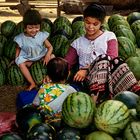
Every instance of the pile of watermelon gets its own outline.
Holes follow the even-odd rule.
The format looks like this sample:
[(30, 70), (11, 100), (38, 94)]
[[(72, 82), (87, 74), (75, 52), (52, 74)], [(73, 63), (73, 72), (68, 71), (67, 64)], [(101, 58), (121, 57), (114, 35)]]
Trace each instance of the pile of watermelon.
[(81, 92), (75, 92), (67, 96), (63, 103), (62, 107), (62, 111), (58, 114), (50, 115), (49, 110), (48, 113), (40, 112), (35, 106), (29, 105), (24, 106), (23, 108), (17, 111), (16, 116), (16, 123), (17, 131), (11, 132), (7, 132), (1, 135), (0, 138), (2, 140), (139, 140), (140, 138), (140, 97), (134, 93), (128, 91), (124, 91), (115, 96), (112, 100), (108, 100), (101, 103), (97, 105), (95, 103), (92, 99), (87, 93)]
[[(50, 116), (49, 111), (47, 115), (42, 112), (40, 112), (34, 107), (29, 105), (25, 106), (21, 112), (17, 112), (16, 124), (17, 128), (17, 132), (7, 133), (1, 136), (0, 139), (4, 140), (8, 139), (21, 140), (23, 139), (28, 140), (96, 140), (140, 140), (140, 97), (134, 93), (129, 91), (125, 91), (120, 93), (119, 93), (111, 100), (104, 101), (100, 104), (96, 105), (95, 103), (87, 93), (81, 92), (77, 92), (69, 95), (65, 100), (63, 104), (61, 114), (53, 116)], [(108, 20), (102, 25), (103, 30), (108, 30), (113, 31), (116, 35), (118, 40), (119, 48), (119, 55), (128, 65), (138, 80), (140, 80), (140, 54), (139, 56), (140, 44), (139, 38), (140, 34), (140, 12), (134, 12), (126, 17), (116, 14), (110, 16)], [(17, 65), (14, 63), (15, 55), (15, 51), (16, 45), (13, 41), (14, 36), (24, 31), (22, 21), (17, 24), (9, 20), (2, 23), (0, 29), (1, 34), (0, 35), (0, 86), (7, 84), (14, 86), (21, 85), (25, 85), (26, 83), (25, 79)], [(50, 33), (49, 40), (54, 48), (54, 54), (57, 56), (64, 57), (68, 50), (72, 41), (80, 36), (85, 34), (84, 24), (82, 16), (78, 16), (71, 22), (65, 17), (60, 17), (56, 18), (53, 22), (47, 18), (42, 18), (41, 30), (46, 31)], [(33, 77), (37, 85), (40, 85), (47, 72), (41, 61), (37, 61), (31, 66), (30, 70)]]

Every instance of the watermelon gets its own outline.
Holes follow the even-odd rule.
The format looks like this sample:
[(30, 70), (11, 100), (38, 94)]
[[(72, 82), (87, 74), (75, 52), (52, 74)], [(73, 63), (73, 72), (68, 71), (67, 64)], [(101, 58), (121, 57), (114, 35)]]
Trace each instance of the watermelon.
[(140, 48), (140, 38), (139, 40), (140, 36), (140, 30), (138, 30), (135, 35), (138, 48)]
[(10, 59), (10, 60), (14, 60), (16, 55), (16, 46), (17, 46), (16, 42), (13, 41), (13, 39), (9, 39), (5, 45), (4, 50), (4, 56)]
[(14, 65), (11, 65), (7, 71), (7, 78), (8, 84), (12, 85), (13, 86), (17, 86), (26, 84), (25, 83), (25, 79), (22, 73), (21, 72), (21, 71), (17, 65), (16, 64), (12, 64)]
[(133, 73), (136, 79), (139, 80), (140, 80), (140, 57), (135, 56), (133, 57), (134, 56), (130, 57), (126, 60), (126, 62), (130, 69)]
[(58, 132), (56, 136), (56, 140), (80, 140), (81, 135), (80, 137), (80, 131), (74, 128), (68, 127), (64, 127), (63, 129)]
[(131, 40), (134, 44), (135, 46), (136, 42), (136, 38), (131, 29), (124, 28), (126, 29), (120, 29), (116, 31), (115, 30), (115, 35), (118, 37), (122, 36), (126, 37)]
[(50, 124), (44, 123), (38, 123), (34, 125), (29, 131), (27, 135), (27, 138), (32, 140), (32, 138), (36, 136), (38, 134), (47, 133), (49, 138), (52, 139), (52, 138), (55, 134), (55, 130)]
[(20, 131), (27, 135), (27, 134), (31, 129), (31, 128), (37, 124), (39, 124), (43, 122), (44, 122), (44, 118), (41, 114), (39, 110), (35, 107), (29, 104), (30, 105), (26, 105), (22, 108), (17, 111), (16, 116), (16, 122)]
[(71, 23), (69, 19), (67, 17), (63, 16), (60, 16), (56, 18), (53, 23), (55, 27), (55, 24), (59, 23), (61, 25), (65, 24), (64, 23), (69, 26), (71, 27)]
[(123, 59), (124, 60), (128, 59), (129, 57), (137, 55), (136, 54), (136, 47), (132, 41), (128, 38), (127, 37), (119, 36), (121, 37), (117, 37), (118, 41), (118, 49), (119, 57)]
[(84, 17), (82, 16), (78, 16), (76, 17), (72, 20), (72, 24), (75, 22), (80, 21), (84, 21)]
[(0, 56), (3, 56), (4, 48), (7, 41), (7, 39), (4, 35), (0, 34)]
[(14, 37), (15, 36), (23, 32), (24, 32), (24, 28), (23, 21), (21, 21), (17, 23), (14, 33)]
[(69, 42), (69, 40), (66, 35), (65, 31), (61, 30), (63, 31), (58, 32), (52, 37), (51, 37), (50, 41), (52, 45), (54, 48), (54, 52), (55, 56), (62, 57), (62, 54), (64, 54), (61, 49), (65, 49), (63, 48), (67, 47), (67, 45)]
[(6, 133), (1, 136), (0, 137), (1, 140), (22, 140), (22, 139), (18, 134), (11, 132), (7, 132), (9, 133)]
[(31, 65), (30, 70), (32, 76), (34, 80), (37, 85), (41, 85), (43, 80), (46, 76), (47, 74), (47, 70), (45, 65), (43, 65), (43, 61), (37, 61), (35, 62)]
[(64, 101), (62, 107), (62, 118), (67, 125), (71, 127), (78, 128), (84, 128), (88, 126), (89, 126), (89, 125), (93, 120), (93, 118), (95, 110), (95, 105), (93, 101), (89, 95), (83, 92), (77, 92), (70, 94)]
[(110, 30), (109, 26), (107, 22), (105, 22), (101, 25), (101, 29), (104, 31), (108, 30), (109, 31)]
[(130, 27), (134, 34), (135, 36), (136, 34), (140, 29), (140, 20), (137, 20), (133, 22)]
[(140, 96), (139, 98), (136, 106), (136, 110), (138, 118), (140, 119)]
[(115, 14), (111, 15), (108, 19), (108, 23), (109, 27), (115, 22), (119, 20), (122, 20), (120, 21), (125, 20), (124, 16), (123, 16), (119, 14)]
[(3, 56), (4, 57), (0, 57), (0, 67), (1, 67), (5, 70), (9, 67), (10, 63), (10, 61), (7, 57)]
[(3, 68), (1, 66), (0, 68), (0, 86), (3, 86), (5, 84), (6, 80), (6, 74)]
[(132, 12), (127, 16), (127, 20), (130, 25), (137, 20), (140, 20), (140, 12), (138, 12), (134, 11), (136, 12)]
[(91, 133), (86, 136), (85, 140), (114, 140), (113, 137), (105, 132), (101, 131), (95, 131)]
[(95, 124), (98, 129), (107, 133), (115, 135), (119, 134), (125, 127), (129, 121), (130, 119), (130, 115), (129, 110), (125, 104), (119, 101), (115, 100), (108, 100), (106, 101), (105, 101), (99, 105), (95, 113), (95, 117), (94, 118)]
[(4, 21), (1, 25), (1, 28), (0, 29), (2, 34), (6, 37), (8, 37), (8, 38), (12, 36), (14, 32), (16, 27), (16, 23), (15, 22), (10, 20), (8, 20)]
[(122, 102), (130, 109), (136, 108), (137, 102), (139, 98), (140, 97), (136, 94), (130, 91), (122, 91), (118, 93), (114, 96), (114, 98), (112, 99), (117, 100)]
[(132, 121), (134, 122), (130, 122), (127, 126), (124, 131), (124, 135), (123, 133), (124, 137), (123, 139), (126, 140), (140, 140), (140, 122), (138, 121)]
[(41, 31), (45, 31), (49, 33), (50, 35), (52, 32), (52, 22), (48, 20), (50, 19), (45, 18), (42, 18), (41, 27)]

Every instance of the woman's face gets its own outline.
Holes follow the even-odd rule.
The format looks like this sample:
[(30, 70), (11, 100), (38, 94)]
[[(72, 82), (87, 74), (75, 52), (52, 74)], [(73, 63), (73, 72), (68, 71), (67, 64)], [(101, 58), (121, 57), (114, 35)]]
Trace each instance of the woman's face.
[(84, 20), (86, 33), (88, 36), (93, 36), (99, 31), (100, 31), (101, 24), (101, 20), (100, 22), (97, 18), (90, 17), (86, 17)]
[(38, 25), (27, 25), (25, 31), (28, 36), (33, 37), (40, 31), (40, 24), (36, 24)]

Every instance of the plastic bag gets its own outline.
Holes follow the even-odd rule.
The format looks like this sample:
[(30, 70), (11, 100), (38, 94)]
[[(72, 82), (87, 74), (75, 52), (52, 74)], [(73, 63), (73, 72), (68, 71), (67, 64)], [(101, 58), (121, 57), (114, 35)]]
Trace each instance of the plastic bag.
[(11, 112), (0, 112), (0, 135), (7, 132), (12, 132), (15, 127), (15, 124), (16, 114)]

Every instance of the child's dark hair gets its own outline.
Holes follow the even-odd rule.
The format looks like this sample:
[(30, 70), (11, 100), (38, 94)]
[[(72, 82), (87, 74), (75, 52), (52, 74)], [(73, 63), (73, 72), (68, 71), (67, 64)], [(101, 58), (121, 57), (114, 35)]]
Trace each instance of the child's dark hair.
[(25, 28), (27, 25), (34, 25), (41, 24), (42, 18), (39, 12), (36, 10), (34, 10), (30, 9), (26, 11), (23, 17), (23, 22)]
[(103, 23), (106, 16), (106, 12), (105, 8), (101, 5), (93, 4), (91, 4), (87, 6), (83, 13), (84, 18), (88, 17), (92, 17), (96, 18)]
[(56, 57), (52, 59), (48, 62), (47, 67), (47, 73), (50, 78), (51, 78), (52, 82), (59, 82), (67, 79), (69, 73), (68, 66), (68, 62), (64, 59), (60, 57)]

